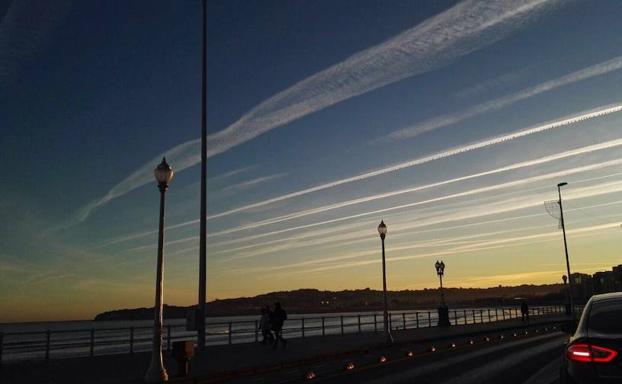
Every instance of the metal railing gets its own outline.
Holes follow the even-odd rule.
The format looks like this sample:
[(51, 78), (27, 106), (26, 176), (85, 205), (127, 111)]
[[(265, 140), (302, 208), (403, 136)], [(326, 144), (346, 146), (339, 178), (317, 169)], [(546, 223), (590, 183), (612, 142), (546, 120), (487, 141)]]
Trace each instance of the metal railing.
[[(53, 330), (10, 332), (0, 333), (0, 362), (33, 359), (44, 359), (142, 352), (151, 350), (152, 334), (152, 326), (134, 327), (96, 328), (69, 330)], [(299, 338), (383, 331), (383, 318), (382, 313), (341, 314), (309, 317), (292, 315), (286, 322), (283, 330), (284, 338)], [(215, 322), (207, 321), (207, 345), (229, 345), (233, 344), (259, 342), (261, 335), (258, 319), (237, 321)], [(454, 326), (502, 321), (521, 317), (520, 307), (506, 307), (459, 309), (449, 311), (450, 323)], [(390, 312), (389, 321), (391, 330), (403, 330), (433, 327), (438, 323), (438, 315), (436, 310), (418, 311)], [(168, 351), (172, 349), (172, 342), (180, 340), (195, 340), (196, 332), (186, 330), (184, 324), (176, 325), (167, 324), (163, 328), (163, 348)], [(560, 305), (534, 307), (529, 309), (530, 317), (564, 315), (565, 307)]]

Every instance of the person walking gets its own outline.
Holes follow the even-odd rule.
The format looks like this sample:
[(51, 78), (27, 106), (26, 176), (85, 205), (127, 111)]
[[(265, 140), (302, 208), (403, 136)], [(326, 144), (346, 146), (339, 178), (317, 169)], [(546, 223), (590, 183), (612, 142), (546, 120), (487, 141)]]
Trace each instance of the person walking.
[(525, 322), (525, 321), (529, 322), (529, 310), (528, 305), (526, 301), (523, 301), (521, 304), (521, 309), (522, 321)]
[(282, 305), (278, 302), (275, 303), (275, 308), (272, 314), (272, 329), (274, 333), (274, 342), (273, 347), (276, 349), (278, 345), (279, 341), (282, 341), (284, 348), (287, 344), (287, 342), (282, 336), (284, 321), (288, 318), (286, 313), (281, 306)]
[(260, 320), (259, 327), (262, 333), (262, 345), (270, 344), (270, 345), (274, 342), (274, 338), (272, 334), (271, 324), (270, 317), (270, 310), (269, 306), (266, 306), (261, 309), (261, 316)]

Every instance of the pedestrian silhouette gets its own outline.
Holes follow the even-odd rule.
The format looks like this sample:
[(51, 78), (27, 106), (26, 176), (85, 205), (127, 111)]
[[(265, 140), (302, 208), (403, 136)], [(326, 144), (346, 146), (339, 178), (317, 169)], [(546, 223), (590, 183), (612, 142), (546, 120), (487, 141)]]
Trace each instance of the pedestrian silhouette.
[(282, 308), (280, 303), (276, 301), (274, 310), (272, 314), (271, 322), (275, 340), (273, 345), (276, 350), (277, 347), (280, 340), (285, 348), (286, 344), (287, 346), (287, 342), (282, 335), (284, 322), (287, 318), (287, 314)]
[(523, 323), (525, 321), (529, 322), (529, 309), (526, 301), (523, 301), (521, 305), (521, 313)]
[(262, 345), (270, 344), (270, 345), (274, 343), (274, 338), (272, 334), (272, 329), (270, 317), (271, 317), (271, 312), (269, 306), (266, 306), (261, 309), (261, 316), (260, 320), (259, 327), (262, 333)]

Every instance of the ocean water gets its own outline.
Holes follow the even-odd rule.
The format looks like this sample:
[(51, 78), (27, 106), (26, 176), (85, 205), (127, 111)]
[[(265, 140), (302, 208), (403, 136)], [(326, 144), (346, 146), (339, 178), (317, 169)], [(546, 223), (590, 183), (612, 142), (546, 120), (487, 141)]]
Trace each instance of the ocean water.
[[(152, 320), (130, 320), (128, 321), (73, 321), (0, 324), (0, 330), (3, 334), (2, 347), (2, 362), (7, 362), (32, 359), (58, 358), (150, 351), (153, 335)], [(349, 312), (344, 313), (289, 315), (284, 327), (284, 338), (293, 338), (348, 333), (382, 331), (382, 312)], [(260, 316), (249, 316), (210, 317), (206, 321), (207, 345), (222, 345), (254, 342), (261, 339), (261, 332), (256, 329)], [(450, 310), (450, 321), (454, 324), (465, 324), (495, 321), (521, 316), (517, 307), (506, 308), (474, 308)], [(437, 321), (437, 309), (411, 311), (391, 311), (391, 329), (399, 329), (435, 326)], [(174, 341), (196, 339), (196, 331), (186, 331), (185, 319), (170, 319), (164, 321), (163, 338), (163, 347), (168, 350)], [(532, 316), (553, 311), (560, 311), (562, 307), (531, 307)]]

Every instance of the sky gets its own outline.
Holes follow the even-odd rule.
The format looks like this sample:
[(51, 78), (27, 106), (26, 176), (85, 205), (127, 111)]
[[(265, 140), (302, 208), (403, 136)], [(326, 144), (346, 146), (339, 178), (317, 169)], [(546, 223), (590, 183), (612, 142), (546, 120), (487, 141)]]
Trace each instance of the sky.
[[(615, 0), (590, 1), (534, 0), (385, 0), (208, 0), (207, 113), (208, 300), (296, 289), (382, 289), (379, 220), (388, 224), (386, 243), (388, 290), (436, 288), (435, 260), (445, 260), (445, 285), (457, 287), (558, 283), (566, 270), (559, 221), (548, 214), (543, 202), (557, 199), (557, 182), (569, 182), (562, 190), (572, 272), (592, 273), (621, 263), (622, 237), (622, 97), (619, 92), (622, 79), (622, 2)], [(176, 173), (167, 193), (164, 271), (165, 303), (177, 305), (196, 304), (198, 282), (199, 186), (201, 95), (201, 1), (103, 2), (14, 0), (0, 2), (0, 125), (3, 197), (0, 206), (0, 322), (87, 319), (107, 309), (153, 306), (159, 193), (152, 172), (164, 155)]]

